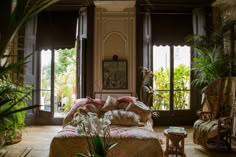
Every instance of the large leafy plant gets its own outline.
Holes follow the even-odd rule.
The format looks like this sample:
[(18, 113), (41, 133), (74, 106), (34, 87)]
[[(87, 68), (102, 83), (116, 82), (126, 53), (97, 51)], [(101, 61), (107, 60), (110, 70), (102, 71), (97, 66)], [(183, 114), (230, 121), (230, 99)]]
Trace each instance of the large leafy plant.
[(1, 0), (0, 11), (1, 30), (0, 31), (1, 35), (0, 40), (0, 58), (4, 57), (7, 48), (19, 30), (25, 24), (33, 17), (43, 10), (45, 9), (56, 2), (60, 1), (58, 0)]
[(17, 122), (23, 124), (24, 117), (25, 115), (24, 111), (38, 107), (38, 105), (27, 106), (27, 101), (31, 96), (32, 89), (27, 86), (23, 84), (23, 80), (19, 81), (17, 79), (20, 67), (22, 70), (27, 61), (27, 57), (20, 59), (17, 55), (18, 47), (14, 45), (17, 44), (16, 35), (19, 30), (34, 16), (54, 3), (59, 0), (1, 0), (0, 11), (0, 24), (1, 22), (0, 31), (0, 132), (4, 132), (10, 128), (14, 128)]
[(208, 84), (214, 80), (215, 80), (221, 77), (226, 76), (232, 75), (235, 71), (235, 69), (232, 69), (232, 65), (235, 65), (233, 60), (231, 60), (231, 57), (227, 51), (226, 44), (232, 41), (225, 41), (225, 34), (232, 29), (232, 26), (235, 25), (235, 20), (233, 20), (229, 18), (222, 18), (222, 20), (219, 20), (216, 24), (212, 26), (208, 26), (206, 29), (206, 35), (191, 35), (186, 38), (186, 42), (196, 53), (195, 57), (193, 55), (192, 69), (194, 73), (195, 77), (196, 78), (192, 81), (192, 85), (196, 87), (200, 87), (202, 90), (202, 92), (204, 92)]

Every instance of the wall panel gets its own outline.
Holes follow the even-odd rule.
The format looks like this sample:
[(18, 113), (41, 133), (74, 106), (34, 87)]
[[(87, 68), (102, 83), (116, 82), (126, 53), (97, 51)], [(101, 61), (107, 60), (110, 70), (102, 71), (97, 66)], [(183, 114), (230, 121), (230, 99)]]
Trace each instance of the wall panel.
[[(130, 8), (123, 11), (110, 11), (112, 10), (107, 11), (100, 8), (95, 9), (94, 42), (94, 93), (99, 93), (103, 92), (110, 93), (131, 93), (132, 95), (136, 95), (135, 90), (136, 92), (136, 61), (135, 63), (136, 53), (135, 32), (136, 32), (135, 28), (136, 24), (135, 12), (135, 8)], [(107, 90), (103, 89), (102, 84), (102, 60), (112, 60), (113, 55), (118, 55), (118, 60), (127, 60), (128, 64), (128, 89), (116, 90)]]

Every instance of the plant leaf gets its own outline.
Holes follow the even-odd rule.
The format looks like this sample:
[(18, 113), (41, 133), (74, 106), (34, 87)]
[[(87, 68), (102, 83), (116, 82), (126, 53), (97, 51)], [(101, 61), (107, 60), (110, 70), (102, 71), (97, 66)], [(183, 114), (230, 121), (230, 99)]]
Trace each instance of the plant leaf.
[(85, 155), (81, 153), (80, 153), (75, 156), (77, 157), (90, 157), (86, 155)]
[(99, 135), (95, 135), (93, 138), (93, 144), (94, 150), (96, 155), (98, 155), (102, 157), (106, 157), (106, 152), (104, 148), (103, 143)]

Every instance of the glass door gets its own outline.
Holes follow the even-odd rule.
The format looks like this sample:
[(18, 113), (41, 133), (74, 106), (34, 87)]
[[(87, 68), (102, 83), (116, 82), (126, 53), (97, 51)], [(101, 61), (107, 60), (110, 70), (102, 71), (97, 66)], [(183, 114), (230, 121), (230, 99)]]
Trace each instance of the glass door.
[(51, 80), (52, 62), (51, 64), (52, 58), (52, 51), (50, 50), (42, 50), (41, 53), (40, 62), (41, 60), (40, 75), (40, 106), (41, 104), (40, 110), (51, 112)]
[(41, 105), (40, 110), (47, 112), (51, 112), (54, 118), (63, 118), (68, 111), (73, 102), (76, 97), (76, 52), (75, 47), (71, 49), (60, 49), (52, 51), (50, 50), (46, 50), (41, 51), (40, 84), (40, 103)]
[(162, 46), (157, 46), (153, 45), (153, 85), (154, 93), (153, 100), (152, 109), (159, 111), (162, 117), (172, 118), (172, 120), (177, 116), (186, 114), (186, 112), (189, 112), (191, 108), (190, 101), (190, 79), (191, 57), (191, 52), (190, 47), (186, 46), (174, 46), (170, 45)]

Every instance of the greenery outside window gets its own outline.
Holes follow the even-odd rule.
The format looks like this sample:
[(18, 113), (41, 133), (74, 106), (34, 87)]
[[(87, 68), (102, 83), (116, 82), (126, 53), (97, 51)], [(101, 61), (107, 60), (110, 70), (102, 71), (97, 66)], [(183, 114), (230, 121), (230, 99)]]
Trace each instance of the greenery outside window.
[(155, 110), (167, 111), (178, 110), (190, 110), (190, 75), (191, 55), (190, 47), (186, 46), (155, 46), (154, 44), (153, 49), (153, 88), (155, 92), (153, 98), (153, 104), (152, 108)]
[(75, 47), (71, 49), (60, 49), (52, 51), (47, 49), (47, 51), (43, 50), (41, 52), (40, 83), (40, 102), (41, 106), (40, 109), (44, 111), (53, 112), (55, 117), (63, 117), (70, 107), (76, 97), (76, 54)]

